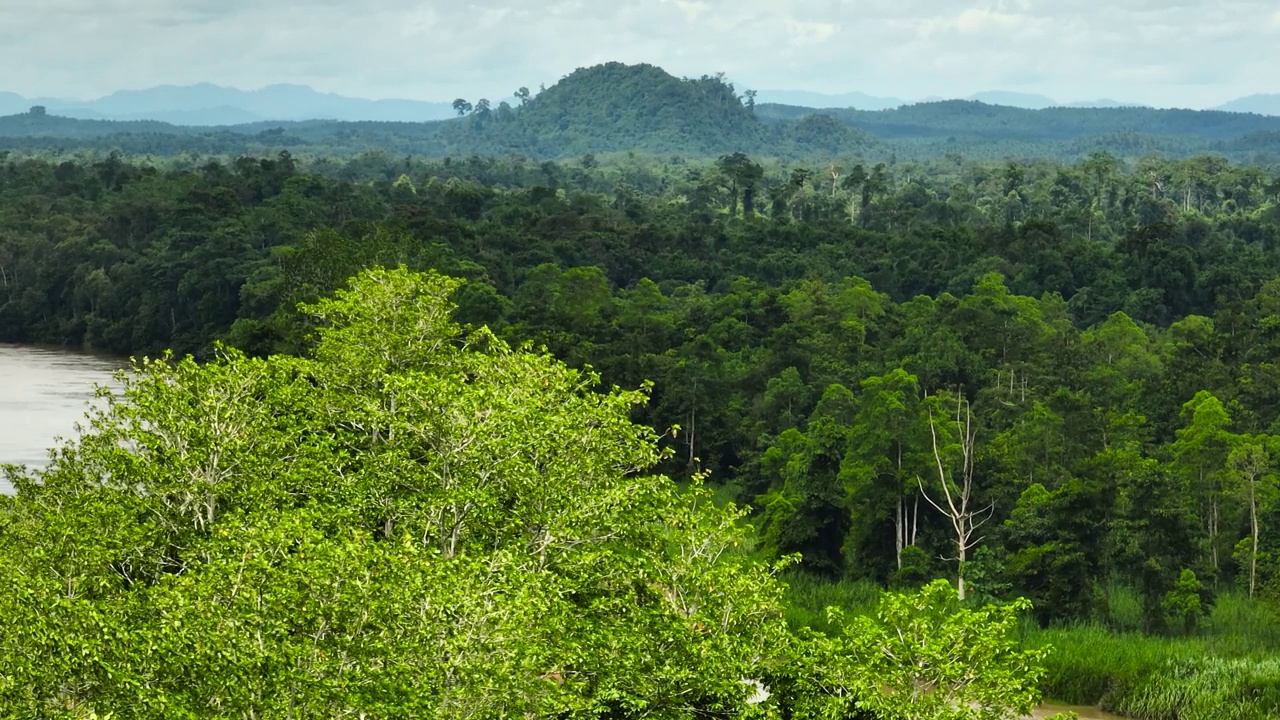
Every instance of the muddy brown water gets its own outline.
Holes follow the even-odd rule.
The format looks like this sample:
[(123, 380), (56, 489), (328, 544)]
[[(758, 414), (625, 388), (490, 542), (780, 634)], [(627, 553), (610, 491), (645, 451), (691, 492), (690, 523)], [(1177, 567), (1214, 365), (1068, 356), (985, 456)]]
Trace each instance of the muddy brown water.
[[(93, 400), (95, 384), (114, 386), (111, 374), (128, 363), (123, 359), (93, 355), (64, 349), (7, 344), (0, 344), (0, 464), (12, 463), (38, 467), (47, 463), (49, 449), (57, 444), (57, 437), (74, 438), (76, 424), (83, 419), (89, 402)], [(8, 483), (0, 478), (0, 493), (13, 493)]]

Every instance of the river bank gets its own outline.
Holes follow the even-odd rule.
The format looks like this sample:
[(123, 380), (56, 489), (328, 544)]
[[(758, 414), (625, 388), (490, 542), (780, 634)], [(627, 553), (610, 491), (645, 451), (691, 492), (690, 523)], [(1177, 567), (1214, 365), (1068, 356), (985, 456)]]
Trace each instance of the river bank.
[[(76, 424), (82, 420), (97, 384), (112, 385), (112, 373), (128, 364), (126, 359), (90, 354), (62, 348), (8, 344), (0, 344), (0, 464), (41, 466), (47, 461), (49, 449), (57, 445), (57, 438), (74, 436)], [(0, 493), (10, 494), (13, 488), (0, 478)]]

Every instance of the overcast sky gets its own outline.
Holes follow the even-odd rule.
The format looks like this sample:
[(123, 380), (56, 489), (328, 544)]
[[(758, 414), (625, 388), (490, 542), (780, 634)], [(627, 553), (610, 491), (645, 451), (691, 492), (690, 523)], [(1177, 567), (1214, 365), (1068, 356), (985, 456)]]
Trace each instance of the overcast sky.
[(1037, 92), (1065, 102), (1105, 97), (1164, 106), (1206, 107), (1246, 94), (1280, 91), (1280, 2), (1273, 0), (706, 0), (159, 0), (0, 0), (0, 88), (30, 96), (96, 97), (118, 89), (209, 82), (249, 89), (289, 81), (354, 96), (449, 100), (457, 96), (505, 98), (519, 85), (551, 84), (575, 68), (612, 60), (655, 63), (680, 76), (725, 71), (740, 89), (791, 89), (833, 93), (853, 90), (912, 99), (933, 95), (959, 97), (990, 89)]

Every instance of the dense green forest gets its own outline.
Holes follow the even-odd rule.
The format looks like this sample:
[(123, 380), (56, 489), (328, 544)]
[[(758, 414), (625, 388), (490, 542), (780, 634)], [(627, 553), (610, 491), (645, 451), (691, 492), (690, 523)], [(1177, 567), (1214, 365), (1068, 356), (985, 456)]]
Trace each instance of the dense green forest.
[[(225, 163), (188, 158), (154, 164), (108, 155), (81, 161), (10, 156), (0, 168), (0, 340), (78, 345), (120, 354), (192, 353), (212, 369), (182, 366), (178, 387), (254, 377), (246, 398), (277, 394), (291, 425), (270, 425), (238, 463), (271, 456), (276, 439), (337, 433), (317, 408), (357, 410), (360, 387), (396, 394), (404, 362), (373, 363), (359, 307), (396, 282), (394, 274), (337, 308), (321, 302), (371, 265), (440, 272), (466, 281), (450, 291), (453, 321), (494, 334), (479, 347), (533, 344), (572, 367), (599, 373), (564, 387), (649, 389), (643, 402), (627, 394), (609, 417), (555, 415), (558, 427), (594, 428), (623, 416), (650, 430), (657, 449), (631, 463), (697, 485), (704, 476), (719, 498), (750, 506), (754, 554), (771, 561), (801, 555), (792, 588), (877, 586), (909, 591), (946, 577), (970, 607), (1029, 598), (1035, 638), (1067, 649), (1041, 686), (1060, 699), (1107, 704), (1139, 718), (1262, 718), (1277, 710), (1273, 606), (1280, 601), (1280, 347), (1280, 180), (1269, 170), (1209, 156), (1132, 160), (1098, 152), (1076, 162), (967, 160), (955, 154), (921, 162), (788, 162), (729, 152), (714, 160), (589, 155), (556, 164), (517, 157), (423, 160), (373, 153), (345, 161), (304, 159), (282, 152)], [(121, 472), (109, 443), (69, 453), (44, 491), (23, 480), (46, 509), (9, 526), (57, 522), (88, 472)], [(357, 501), (328, 496), (289, 520), (311, 528), (348, 500), (362, 513), (325, 526), (323, 533), (384, 527), (395, 492), (360, 487)], [(149, 411), (108, 418), (122, 439), (163, 418), (170, 371), (156, 367), (135, 398)], [(112, 547), (146, 547), (137, 566), (162, 575), (169, 541), (231, 562), (215, 538), (159, 534)], [(1189, 714), (1185, 700), (1151, 701), (1156, 676), (1170, 688), (1189, 675), (1201, 679), (1234, 714)], [(705, 708), (724, 702), (743, 649), (727, 643), (705, 669)], [(1125, 668), (1087, 665), (1105, 655), (1085, 643), (1165, 643)], [(303, 456), (280, 471), (290, 497), (318, 497)], [(594, 703), (645, 695), (603, 667), (613, 690), (592, 689)], [(604, 559), (574, 555), (564, 577), (602, 577)], [(502, 364), (476, 369), (454, 357), (463, 376), (497, 375), (485, 398), (500, 396)], [(395, 449), (360, 471), (390, 478), (406, 455)], [(253, 512), (243, 522), (262, 544), (278, 516)], [(336, 320), (358, 328), (327, 345), (311, 334)], [(777, 586), (744, 570), (739, 581), (779, 603)], [(507, 592), (527, 581), (521, 561), (495, 579)], [(522, 491), (514, 486), (484, 500), (496, 515)], [(563, 633), (574, 611), (557, 606), (545, 637)], [(101, 533), (114, 516), (103, 509), (79, 531)], [(351, 453), (380, 447), (374, 440), (334, 439)], [(230, 507), (251, 508), (259, 491), (244, 487)], [(411, 555), (359, 557), (399, 569)], [(582, 601), (602, 618), (615, 609), (597, 596)], [(722, 92), (714, 80), (680, 86), (687, 92)], [(178, 515), (200, 506), (194, 497), (164, 506)], [(314, 357), (315, 369), (288, 369), (294, 356)], [(642, 521), (632, 541), (658, 545)], [(219, 339), (250, 356), (215, 351)], [(656, 508), (678, 502), (654, 489)], [(343, 379), (347, 365), (373, 374)], [(266, 506), (301, 512), (278, 497)]]
[(966, 101), (927, 102), (884, 111), (821, 110), (755, 103), (754, 92), (740, 92), (720, 75), (681, 80), (654, 66), (610, 63), (577, 70), (539, 93), (521, 87), (508, 99), (459, 98), (454, 104), (460, 115), (456, 120), (422, 123), (312, 121), (250, 124), (215, 128), (174, 126), (159, 122), (86, 120), (57, 117), (38, 107), (29, 113), (0, 118), (0, 150), (66, 153), (116, 150), (129, 155), (171, 156), (190, 153), (232, 157), (287, 148), (301, 157), (348, 157), (372, 150), (423, 157), (514, 154), (541, 159), (564, 159), (590, 153), (644, 152), (704, 158), (735, 152), (793, 160), (857, 156), (877, 161), (926, 160), (960, 152), (970, 158), (1050, 158), (1072, 162), (1101, 151), (1129, 159), (1156, 152), (1173, 158), (1215, 154), (1239, 162), (1274, 167), (1280, 160), (1280, 118), (1246, 113), (1138, 108), (1055, 108), (1031, 110)]

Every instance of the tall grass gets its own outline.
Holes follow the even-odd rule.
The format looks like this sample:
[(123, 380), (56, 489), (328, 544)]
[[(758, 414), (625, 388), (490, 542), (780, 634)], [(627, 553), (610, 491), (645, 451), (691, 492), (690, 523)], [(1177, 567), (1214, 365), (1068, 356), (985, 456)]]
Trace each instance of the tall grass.
[(830, 580), (816, 577), (799, 572), (786, 573), (783, 578), (788, 587), (786, 618), (792, 629), (807, 627), (826, 633), (833, 632), (826, 619), (826, 608), (830, 606), (840, 607), (847, 615), (870, 614), (876, 609), (883, 591), (879, 584), (866, 580)]
[[(1143, 635), (1141, 599), (1136, 593), (1119, 586), (1107, 592), (1107, 605), (1097, 622), (1042, 630), (1028, 617), (1018, 630), (1023, 644), (1036, 647), (1051, 645), (1054, 649), (1046, 663), (1048, 672), (1041, 689), (1045, 697), (1068, 704), (1098, 707), (1137, 720), (1280, 720), (1280, 619), (1271, 607), (1234, 593), (1219, 596), (1210, 615), (1201, 624), (1199, 634), (1189, 637), (1164, 637)], [(848, 615), (873, 613), (883, 589), (869, 581), (834, 581), (794, 572), (784, 576), (788, 589), (787, 620), (793, 628), (808, 627), (830, 633), (824, 612), (827, 606), (841, 607)]]
[[(1048, 674), (1042, 690), (1047, 697), (1083, 705), (1101, 705), (1104, 709), (1140, 720), (1258, 720), (1280, 718), (1280, 627), (1268, 607), (1240, 596), (1222, 595), (1197, 636), (1177, 638), (1146, 636), (1136, 632), (1117, 632), (1099, 625), (1085, 625), (1030, 632), (1025, 642), (1036, 646), (1049, 645), (1055, 647), (1047, 662)], [(1130, 617), (1116, 617), (1113, 603), (1110, 626), (1123, 628)], [(1121, 609), (1129, 605), (1121, 593)]]

